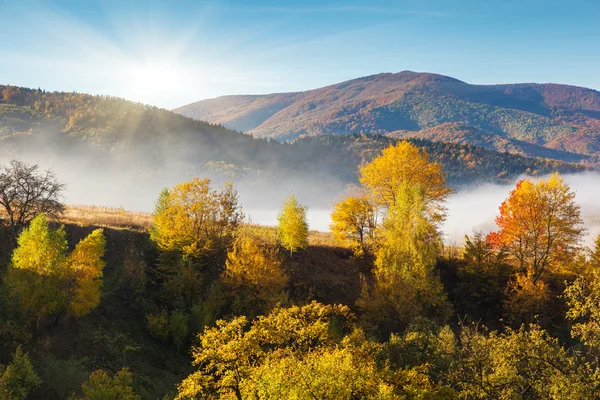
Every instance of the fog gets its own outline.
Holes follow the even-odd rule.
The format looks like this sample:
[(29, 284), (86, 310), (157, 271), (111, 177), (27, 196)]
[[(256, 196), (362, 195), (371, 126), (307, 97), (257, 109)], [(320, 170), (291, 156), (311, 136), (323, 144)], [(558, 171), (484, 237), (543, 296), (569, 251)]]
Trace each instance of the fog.
[[(56, 156), (29, 153), (19, 155), (19, 159), (29, 163), (37, 163), (43, 168), (52, 168), (59, 179), (67, 183), (64, 200), (67, 204), (104, 206), (122, 208), (133, 211), (151, 212), (160, 190), (197, 176), (207, 176), (213, 179), (215, 189), (221, 186), (227, 177), (187, 169), (170, 162), (171, 167), (150, 171), (138, 167), (128, 159), (119, 160), (112, 156), (102, 159), (91, 157), (87, 154), (75, 154)], [(299, 173), (294, 177), (273, 175), (267, 179), (258, 179), (252, 175), (232, 180), (238, 191), (242, 207), (247, 219), (255, 223), (275, 226), (279, 209), (287, 195), (294, 192), (301, 203), (308, 206), (308, 221), (311, 230), (328, 231), (330, 222), (329, 216), (334, 202), (342, 198), (347, 191), (347, 185), (341, 182), (327, 182), (322, 178)], [(498, 213), (499, 206), (513, 188), (517, 180), (509, 185), (486, 184), (462, 188), (450, 197), (448, 204), (448, 217), (443, 227), (445, 243), (462, 243), (465, 235), (477, 231), (489, 232), (495, 228), (494, 220)], [(587, 229), (586, 242), (590, 243), (600, 230), (600, 172), (586, 172), (581, 174), (565, 175), (564, 178), (576, 193), (576, 201), (581, 206), (583, 219)], [(1, 157), (0, 162), (7, 163), (12, 157)]]

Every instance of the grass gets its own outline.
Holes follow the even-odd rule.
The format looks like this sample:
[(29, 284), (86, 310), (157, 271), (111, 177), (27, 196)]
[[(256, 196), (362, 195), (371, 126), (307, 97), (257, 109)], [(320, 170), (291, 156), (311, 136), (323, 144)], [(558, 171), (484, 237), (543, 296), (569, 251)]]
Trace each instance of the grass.
[(91, 226), (89, 225), (121, 229), (130, 229), (138, 231), (146, 231), (151, 225), (152, 214), (146, 213), (127, 211), (121, 208), (116, 208), (93, 206), (86, 206), (70, 205), (66, 207), (64, 214), (59, 218), (59, 222), (67, 224), (74, 224), (84, 226)]

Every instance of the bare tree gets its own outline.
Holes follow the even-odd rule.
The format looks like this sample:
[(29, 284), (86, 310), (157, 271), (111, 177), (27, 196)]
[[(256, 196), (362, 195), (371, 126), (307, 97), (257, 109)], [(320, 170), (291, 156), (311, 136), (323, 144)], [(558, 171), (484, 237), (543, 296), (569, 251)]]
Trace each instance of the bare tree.
[(43, 213), (50, 217), (55, 218), (64, 211), (64, 206), (60, 201), (61, 193), (65, 188), (65, 184), (59, 181), (51, 170), (40, 171), (38, 165), (30, 165), (14, 160), (7, 166), (0, 166), (0, 206), (6, 213), (8, 224), (15, 239), (22, 228), (34, 217), (39, 213)]

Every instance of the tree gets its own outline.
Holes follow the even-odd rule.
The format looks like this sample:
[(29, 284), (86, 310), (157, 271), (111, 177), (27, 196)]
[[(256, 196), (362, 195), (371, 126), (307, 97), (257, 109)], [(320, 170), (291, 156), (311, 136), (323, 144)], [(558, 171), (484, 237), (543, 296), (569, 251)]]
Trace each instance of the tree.
[(82, 385), (83, 396), (74, 398), (73, 400), (137, 400), (142, 397), (135, 393), (131, 385), (133, 381), (131, 372), (127, 368), (123, 368), (111, 377), (108, 373), (103, 370), (97, 370), (91, 373), (87, 382)]
[(0, 370), (0, 398), (7, 400), (25, 400), (33, 389), (42, 382), (34, 370), (27, 353), (23, 352), (20, 345), (15, 352), (13, 360), (4, 370)]
[(248, 311), (257, 314), (269, 311), (277, 304), (286, 300), (285, 288), (288, 282), (288, 277), (282, 267), (282, 262), (277, 241), (269, 231), (250, 226), (245, 226), (238, 231), (232, 247), (227, 256), (226, 267), (223, 276), (224, 284), (231, 289), (237, 298), (245, 298), (249, 303), (247, 307)]
[(94, 231), (78, 243), (72, 253), (67, 256), (67, 242), (64, 227), (51, 229), (45, 216), (41, 214), (32, 220), (30, 226), (22, 231), (18, 238), (18, 247), (14, 250), (7, 278), (8, 284), (12, 292), (18, 296), (22, 307), (39, 317), (59, 314), (66, 311), (71, 315), (79, 317), (88, 313), (99, 304), (100, 298), (105, 240), (101, 229)]
[(75, 248), (68, 256), (66, 261), (70, 284), (67, 290), (69, 308), (68, 313), (76, 318), (85, 315), (98, 306), (100, 302), (101, 290), (103, 283), (103, 270), (105, 263), (102, 259), (105, 252), (105, 239), (102, 229), (97, 229), (78, 243)]
[(532, 325), (515, 330), (508, 328), (501, 334), (494, 332), (488, 334), (475, 326), (464, 327), (461, 331), (459, 352), (449, 374), (458, 387), (460, 398), (477, 399), (513, 399), (517, 398), (546, 399), (586, 399), (597, 398), (599, 394), (598, 386), (594, 379), (594, 375), (588, 364), (560, 346), (558, 339), (554, 339), (537, 325)]
[(376, 254), (374, 287), (369, 290), (365, 288), (358, 305), (365, 311), (364, 315), (368, 323), (383, 328), (382, 337), (406, 327), (417, 316), (427, 316), (443, 323), (449, 317), (450, 307), (440, 281), (434, 270), (441, 242), (440, 235), (435, 224), (428, 219), (425, 189), (421, 186), (404, 183), (398, 189), (394, 202), (388, 211), (381, 228), (381, 244)]
[(243, 218), (238, 202), (237, 192), (233, 188), (231, 183), (226, 183), (224, 188), (219, 192), (213, 191), (210, 187), (210, 180), (195, 178), (191, 181), (176, 185), (171, 191), (165, 190), (161, 191), (153, 217), (153, 227), (151, 231), (151, 237), (161, 251), (177, 251), (189, 256), (198, 257), (214, 251), (224, 251), (236, 227)]
[(330, 228), (336, 240), (343, 244), (349, 243), (356, 255), (361, 255), (370, 250), (374, 244), (375, 233), (377, 228), (377, 212), (366, 196), (358, 197), (350, 196), (335, 204), (331, 217), (332, 222)]
[(207, 327), (198, 337), (198, 345), (192, 349), (193, 363), (199, 369), (183, 381), (178, 387), (179, 394), (176, 399), (215, 398), (235, 398), (240, 400), (251, 396), (252, 390), (248, 390), (260, 376), (261, 370), (256, 370), (269, 356), (277, 357), (296, 354), (300, 356), (323, 347), (333, 348), (340, 341), (339, 337), (347, 333), (353, 317), (346, 306), (336, 305), (323, 305), (315, 302), (301, 307), (277, 308), (267, 315), (259, 317), (250, 327), (247, 318), (243, 316), (233, 318), (230, 322), (218, 320), (215, 327)]
[(397, 200), (398, 188), (402, 185), (419, 185), (423, 188), (428, 217), (433, 222), (441, 222), (445, 216), (444, 204), (448, 196), (452, 193), (452, 189), (447, 187), (441, 164), (429, 161), (429, 156), (425, 151), (406, 141), (402, 141), (383, 150), (382, 154), (360, 168), (360, 175), (359, 180), (364, 187), (369, 190), (371, 197), (376, 204), (387, 209), (393, 206)]
[(535, 183), (525, 180), (519, 182), (506, 201), (502, 203), (496, 222), (500, 230), (489, 235), (490, 239), (498, 248), (502, 248), (507, 254), (519, 273), (529, 276), (534, 283), (550, 270), (555, 270), (563, 264), (571, 262), (579, 250), (579, 246), (584, 230), (580, 216), (580, 208), (575, 202), (575, 194), (559, 175), (555, 173), (548, 179)]
[(9, 165), (0, 167), (0, 205), (4, 210), (8, 218), (8, 224), (15, 239), (22, 228), (38, 214), (43, 213), (51, 217), (55, 217), (63, 212), (64, 207), (60, 200), (62, 192), (65, 188), (65, 184), (59, 182), (51, 170), (39, 171), (38, 165), (28, 165), (14, 159)]
[(299, 204), (294, 194), (291, 194), (285, 201), (282, 209), (278, 217), (278, 233), (281, 241), (285, 249), (289, 250), (291, 256), (295, 250), (307, 248), (308, 244), (308, 224), (306, 218), (307, 207)]

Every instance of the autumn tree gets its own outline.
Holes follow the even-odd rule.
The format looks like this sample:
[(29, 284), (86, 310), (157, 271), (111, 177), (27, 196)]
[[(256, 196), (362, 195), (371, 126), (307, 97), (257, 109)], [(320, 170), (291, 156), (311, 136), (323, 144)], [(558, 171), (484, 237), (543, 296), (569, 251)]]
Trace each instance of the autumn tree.
[(446, 295), (434, 268), (441, 243), (440, 234), (435, 223), (429, 219), (425, 189), (421, 186), (404, 183), (398, 189), (394, 202), (388, 211), (381, 228), (381, 244), (376, 254), (375, 281), (373, 288), (364, 290), (358, 305), (365, 311), (366, 322), (381, 327), (386, 326), (383, 336), (406, 327), (416, 316), (427, 316), (443, 323), (449, 317), (450, 306), (446, 299)]
[(192, 353), (194, 359), (193, 363), (198, 369), (180, 384), (177, 400), (212, 397), (244, 399), (251, 396), (253, 383), (259, 375), (256, 367), (265, 361), (266, 357), (290, 354), (307, 354), (310, 350), (325, 347), (334, 347), (339, 341), (338, 336), (348, 332), (352, 318), (348, 308), (340, 305), (324, 305), (315, 302), (301, 307), (277, 308), (267, 315), (259, 317), (251, 325), (245, 316), (237, 317), (228, 322), (223, 320), (217, 321), (216, 327), (207, 327), (198, 337), (199, 345), (193, 348)]
[(73, 397), (72, 400), (111, 400), (115, 399), (122, 400), (137, 400), (142, 397), (135, 393), (132, 387), (133, 377), (131, 372), (126, 367), (116, 372), (113, 376), (104, 370), (97, 370), (91, 373), (87, 382), (82, 385), (82, 389), (83, 395), (79, 397)]
[(283, 269), (278, 243), (275, 235), (268, 230), (250, 226), (246, 226), (240, 229), (227, 256), (226, 267), (223, 276), (224, 285), (231, 289), (236, 298), (243, 299), (249, 303), (245, 305), (249, 312), (258, 314), (271, 310), (277, 303), (286, 301), (285, 288), (288, 281), (287, 275)]
[(211, 189), (209, 179), (201, 179), (196, 178), (191, 181), (180, 184), (170, 190), (162, 191), (156, 204), (151, 233), (151, 237), (161, 251), (177, 251), (189, 256), (198, 257), (214, 251), (224, 251), (236, 227), (243, 218), (238, 202), (237, 192), (233, 188), (231, 183), (226, 183), (223, 189), (218, 192)]
[(281, 211), (278, 216), (278, 234), (285, 249), (289, 250), (291, 256), (294, 250), (303, 249), (308, 246), (308, 223), (306, 218), (307, 208), (299, 203), (294, 194), (291, 194), (285, 201)]
[(444, 204), (448, 196), (452, 193), (452, 189), (446, 186), (446, 182), (441, 164), (429, 161), (429, 156), (425, 151), (406, 141), (402, 141), (383, 150), (382, 154), (360, 168), (359, 181), (369, 192), (373, 201), (378, 205), (387, 209), (394, 205), (397, 200), (398, 188), (402, 185), (418, 185), (423, 188), (428, 218), (433, 222), (441, 222), (445, 216), (445, 209)]
[(64, 227), (51, 229), (45, 216), (41, 214), (32, 220), (30, 225), (18, 236), (18, 247), (14, 250), (7, 278), (7, 282), (12, 292), (17, 295), (23, 308), (39, 317), (51, 315), (58, 315), (65, 311), (76, 317), (86, 315), (99, 304), (102, 284), (102, 276), (105, 239), (101, 229), (94, 231), (76, 245), (75, 249), (67, 256), (67, 242)]
[(375, 206), (371, 203), (366, 195), (359, 197), (351, 196), (346, 198), (335, 204), (331, 217), (332, 222), (330, 226), (331, 231), (338, 242), (350, 245), (356, 255), (361, 255), (373, 248), (377, 226), (377, 218), (378, 214)]
[(42, 382), (34, 370), (27, 353), (23, 352), (19, 345), (14, 355), (12, 362), (5, 368), (0, 367), (0, 398), (8, 400), (26, 400), (32, 390)]
[(13, 160), (9, 166), (0, 166), (0, 206), (6, 214), (11, 231), (15, 239), (23, 227), (38, 214), (42, 213), (54, 218), (63, 212), (64, 207), (60, 200), (66, 185), (59, 181), (51, 170), (40, 171), (38, 165), (28, 165), (19, 161)]
[(526, 275), (535, 283), (549, 272), (556, 271), (561, 265), (571, 262), (580, 248), (579, 245), (584, 231), (580, 214), (580, 208), (575, 201), (575, 194), (558, 174), (553, 174), (550, 178), (536, 183), (526, 180), (519, 182), (506, 201), (500, 206), (500, 215), (495, 219), (500, 231), (490, 234), (490, 240), (498, 247), (504, 250), (519, 273)]
[(567, 286), (564, 293), (569, 309), (567, 312), (567, 318), (573, 322), (571, 333), (573, 337), (577, 338), (590, 348), (596, 357), (600, 357), (600, 263), (598, 263), (600, 254), (600, 235), (598, 235), (589, 261), (591, 265), (590, 272), (587, 276), (579, 276), (572, 284)]
[(459, 389), (459, 397), (471, 399), (512, 399), (516, 398), (555, 399), (584, 399), (597, 398), (600, 393), (593, 372), (588, 364), (561, 346), (558, 341), (536, 325), (524, 326), (517, 330), (507, 328), (504, 333), (488, 332), (476, 326), (463, 327), (459, 339), (460, 344), (456, 360), (450, 371), (451, 380), (455, 382)]

